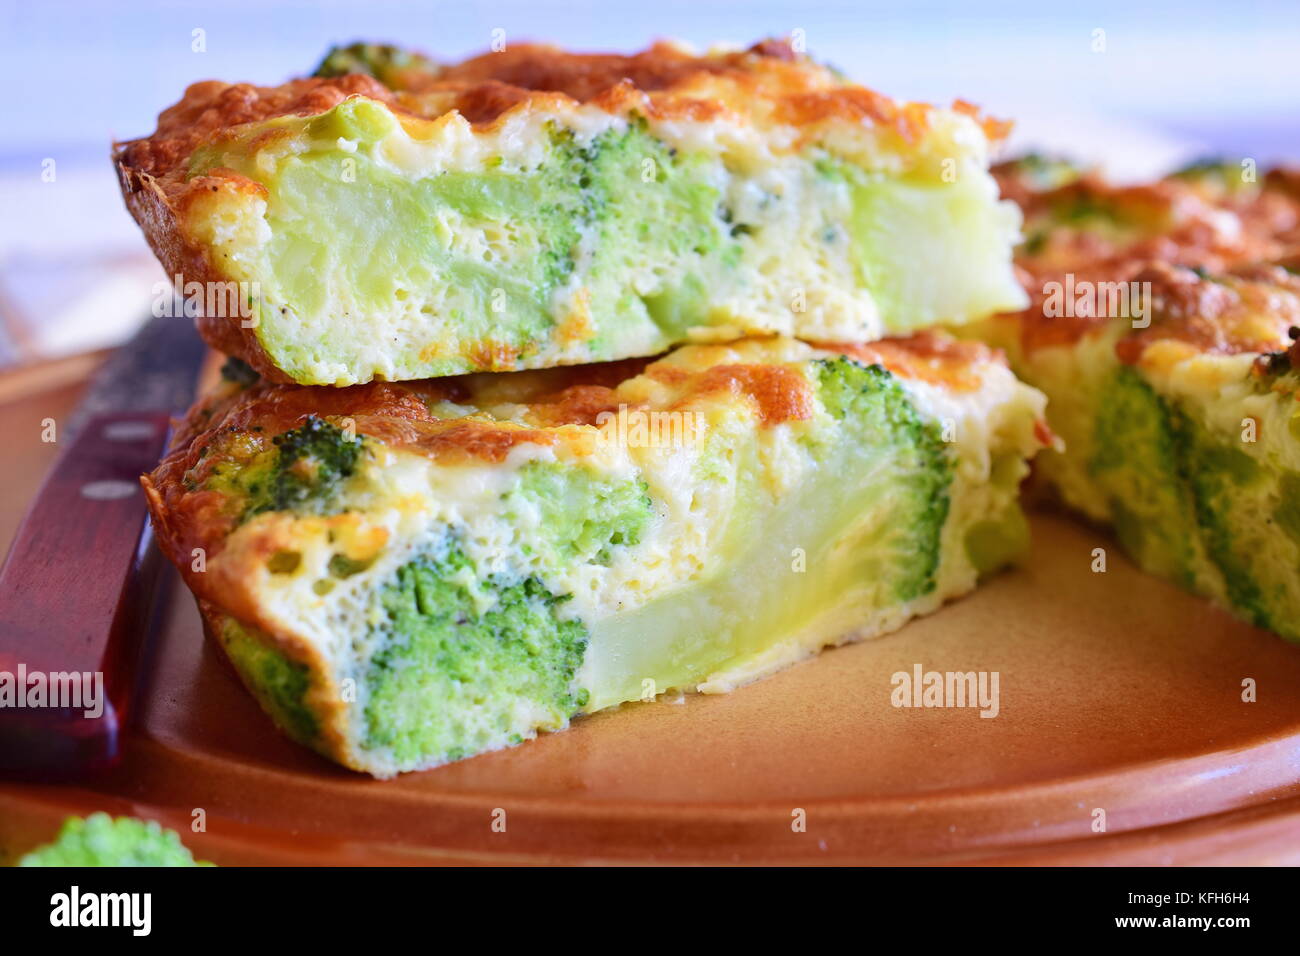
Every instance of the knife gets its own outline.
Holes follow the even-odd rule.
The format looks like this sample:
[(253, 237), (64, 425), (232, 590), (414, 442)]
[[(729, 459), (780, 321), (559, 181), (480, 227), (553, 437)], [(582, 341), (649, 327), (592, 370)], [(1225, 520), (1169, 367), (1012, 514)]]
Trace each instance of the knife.
[(66, 443), (19, 528), (0, 575), (0, 773), (58, 777), (108, 767), (117, 761), (134, 690), (136, 666), (148, 629), (160, 556), (151, 539), (139, 477), (157, 464), (169, 441), (171, 416), (190, 405), (206, 350), (187, 317), (165, 316), (151, 318), (134, 337), (111, 356), (93, 382), (82, 404), (67, 422), (55, 423), (57, 442)]

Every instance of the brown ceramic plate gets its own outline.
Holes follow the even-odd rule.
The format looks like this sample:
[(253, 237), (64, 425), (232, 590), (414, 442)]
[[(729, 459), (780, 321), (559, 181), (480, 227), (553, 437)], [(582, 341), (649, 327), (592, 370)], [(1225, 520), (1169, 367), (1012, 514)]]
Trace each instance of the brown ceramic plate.
[[(168, 569), (169, 599), (146, 660), (143, 700), (120, 767), (77, 788), (12, 784), (0, 790), (0, 848), (12, 855), (51, 835), (64, 815), (101, 809), (156, 818), (178, 829), (199, 856), (221, 863), (1043, 863), (1300, 862), (1300, 651), (1135, 570), (1102, 534), (1058, 515), (1036, 516), (1033, 555), (1024, 568), (991, 579), (979, 592), (884, 639), (837, 649), (733, 694), (632, 705), (577, 721), (570, 731), (426, 772), (378, 782), (338, 768), (279, 736), (205, 640), (192, 601)], [(970, 709), (893, 707), (891, 675), (922, 670), (998, 672), (1000, 713), (990, 720)], [(1095, 547), (1108, 549), (1108, 571), (1091, 571)], [(1254, 681), (1256, 701), (1242, 700), (1245, 680)]]

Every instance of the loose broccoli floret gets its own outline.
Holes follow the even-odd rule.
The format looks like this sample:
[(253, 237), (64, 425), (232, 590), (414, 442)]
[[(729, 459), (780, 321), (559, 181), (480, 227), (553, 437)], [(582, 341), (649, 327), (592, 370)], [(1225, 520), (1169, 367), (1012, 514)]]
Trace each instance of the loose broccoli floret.
[(870, 494), (880, 497), (881, 513), (889, 515), (883, 525), (893, 530), (893, 538), (882, 542), (881, 567), (893, 568), (895, 597), (901, 601), (910, 601), (934, 590), (940, 557), (942, 532), (950, 506), (949, 491), (954, 469), (950, 446), (944, 442), (939, 424), (922, 417), (896, 378), (880, 365), (866, 366), (843, 357), (819, 362), (819, 394), (825, 410), (856, 435), (840, 439), (865, 457), (863, 467), (877, 469), (875, 488)]
[(505, 497), (507, 513), (513, 518), (521, 508), (536, 507), (538, 514), (538, 527), (542, 540), (541, 566), (549, 570), (579, 562), (608, 564), (614, 548), (638, 543), (651, 517), (652, 504), (644, 482), (638, 479), (616, 480), (605, 477), (589, 468), (571, 467), (544, 462), (534, 462), (522, 468), (519, 486)]
[(453, 543), (441, 557), (421, 557), (403, 566), (376, 597), (378, 646), (365, 671), (366, 748), (390, 751), (395, 762), (404, 767), (461, 757), (519, 742), (538, 728), (559, 730), (587, 701), (587, 693), (573, 686), (588, 640), (586, 628), (579, 620), (561, 620), (558, 611), (563, 598), (551, 593), (536, 577), (511, 580), (496, 576), (480, 579), (470, 559)]
[(315, 77), (336, 77), (352, 74), (363, 74), (371, 76), (390, 88), (399, 90), (406, 87), (405, 78), (413, 74), (422, 76), (438, 74), (440, 68), (438, 64), (422, 54), (393, 45), (373, 43), (357, 42), (346, 46), (336, 46), (329, 51), (313, 72)]
[(350, 436), (336, 425), (312, 415), (298, 428), (278, 435), (273, 440), (274, 448), (263, 468), (255, 464), (248, 468), (249, 481), (245, 488), (249, 498), (244, 514), (244, 520), (267, 511), (313, 511), (327, 506), (342, 482), (353, 475), (363, 448), (362, 439)]
[(124, 817), (114, 819), (105, 813), (96, 813), (86, 818), (68, 818), (54, 842), (26, 854), (17, 865), (24, 867), (137, 867), (210, 866), (214, 864), (195, 860), (176, 832), (162, 827), (156, 822)]

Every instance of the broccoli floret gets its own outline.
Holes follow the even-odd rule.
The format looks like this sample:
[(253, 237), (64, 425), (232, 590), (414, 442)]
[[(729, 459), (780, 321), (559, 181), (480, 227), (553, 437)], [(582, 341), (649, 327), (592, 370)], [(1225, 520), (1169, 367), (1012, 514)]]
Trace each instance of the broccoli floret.
[(565, 599), (550, 592), (538, 578), (480, 577), (476, 568), (454, 542), (439, 557), (424, 556), (405, 564), (375, 598), (378, 648), (365, 669), (366, 748), (389, 751), (399, 766), (408, 767), (455, 759), (518, 742), (538, 728), (559, 729), (587, 703), (588, 694), (573, 684), (588, 642), (586, 627), (577, 619), (561, 620), (558, 607)]
[(264, 467), (250, 466), (248, 472), (251, 477), (245, 489), (250, 499), (243, 515), (245, 520), (266, 511), (312, 511), (326, 507), (342, 482), (354, 474), (364, 445), (360, 438), (350, 436), (334, 424), (312, 415), (299, 427), (274, 437), (271, 458)]
[(1166, 404), (1134, 369), (1122, 367), (1102, 390), (1094, 427), (1094, 453), (1088, 467), (1090, 474), (1105, 493), (1119, 541), (1143, 568), (1165, 576), (1190, 589), (1197, 588), (1197, 568), (1202, 559), (1195, 533), (1195, 504), (1182, 477), (1181, 442)]
[(1014, 176), (1035, 190), (1048, 190), (1060, 187), (1081, 177), (1084, 170), (1072, 160), (1031, 152), (1001, 164), (996, 170), (999, 174)]
[(1252, 513), (1256, 502), (1252, 489), (1262, 480), (1263, 470), (1257, 462), (1243, 451), (1209, 434), (1186, 415), (1175, 411), (1173, 420), (1178, 440), (1183, 477), (1194, 498), (1197, 521), (1207, 556), (1221, 572), (1228, 600), (1242, 616), (1259, 626), (1272, 627), (1268, 603), (1254, 571), (1255, 565), (1260, 562), (1262, 541), (1256, 540), (1256, 532), (1261, 526), (1260, 515)]
[(219, 638), (231, 663), (270, 716), (290, 736), (309, 747), (317, 742), (319, 727), (316, 716), (306, 702), (306, 695), (310, 685), (310, 675), (307, 666), (289, 658), (268, 641), (260, 640), (233, 618), (225, 617), (220, 628)]
[(1109, 197), (1097, 195), (1084, 190), (1057, 194), (1051, 201), (1052, 218), (1055, 223), (1083, 227), (1088, 225), (1122, 227), (1130, 224), (1130, 217), (1124, 208)]
[(210, 866), (214, 864), (195, 860), (176, 832), (162, 827), (156, 822), (124, 817), (114, 819), (102, 811), (83, 819), (75, 817), (66, 820), (55, 841), (23, 856), (17, 865), (24, 867), (137, 867)]
[(1274, 519), (1288, 536), (1300, 545), (1300, 474), (1292, 472), (1284, 472), (1279, 482), (1278, 495), (1279, 500), (1274, 512)]
[(359, 42), (344, 46), (338, 46), (331, 49), (312, 73), (316, 77), (336, 77), (352, 74), (363, 74), (371, 76), (392, 89), (402, 89), (406, 87), (404, 77), (410, 75), (436, 75), (440, 69), (438, 64), (422, 54), (393, 45)]
[(540, 556), (544, 568), (551, 570), (578, 562), (591, 562), (607, 566), (615, 548), (639, 543), (652, 514), (652, 504), (646, 484), (640, 479), (616, 480), (603, 476), (591, 469), (534, 461), (521, 469), (519, 485), (505, 497), (507, 512), (512, 518), (521, 507), (536, 507), (543, 552)]
[(910, 601), (934, 590), (940, 558), (942, 533), (950, 507), (949, 490), (955, 469), (950, 445), (944, 441), (939, 423), (923, 418), (895, 377), (880, 365), (865, 366), (844, 356), (818, 362), (819, 397), (826, 411), (855, 434), (843, 437), (835, 444), (850, 447), (866, 459), (863, 465), (877, 471), (875, 494), (886, 511), (893, 537), (881, 543), (887, 554), (879, 566), (892, 569), (894, 596), (901, 601)]
[(1219, 196), (1228, 196), (1254, 186), (1254, 180), (1246, 177), (1246, 169), (1241, 162), (1218, 157), (1211, 157), (1195, 161), (1170, 174), (1169, 178), (1197, 186)]
[(260, 377), (254, 369), (241, 359), (232, 356), (227, 358), (220, 371), (222, 379), (233, 383), (243, 388), (247, 388), (257, 383)]
[(1102, 392), (1089, 471), (1108, 497), (1117, 534), (1123, 546), (1144, 569), (1166, 576), (1187, 589), (1226, 601), (1244, 619), (1287, 636), (1297, 637), (1294, 574), (1297, 548), (1290, 542), (1300, 526), (1300, 479), (1286, 472), (1276, 474), (1266, 469), (1229, 435), (1213, 434), (1179, 403), (1160, 397), (1135, 369), (1123, 367)]
[[(581, 148), (574, 143), (568, 130), (555, 132), (564, 170), (579, 198), (568, 213), (583, 230), (598, 235), (590, 271), (594, 302), (608, 302), (623, 310), (644, 311), (665, 334), (677, 338), (701, 318), (708, 291), (700, 275), (709, 260), (734, 265), (740, 249), (732, 235), (746, 232), (727, 220), (719, 189), (712, 183), (700, 157), (681, 154), (651, 134), (643, 117), (634, 116), (625, 130), (609, 129)], [(627, 295), (621, 285), (604, 283), (645, 269), (647, 262), (653, 265), (659, 287), (636, 297)]]

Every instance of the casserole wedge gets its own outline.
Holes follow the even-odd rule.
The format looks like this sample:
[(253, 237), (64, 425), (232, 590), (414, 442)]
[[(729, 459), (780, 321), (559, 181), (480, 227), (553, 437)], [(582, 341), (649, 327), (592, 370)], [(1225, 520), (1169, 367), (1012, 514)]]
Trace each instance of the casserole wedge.
[(1300, 412), (1296, 336), (1300, 334), (1300, 280), (1295, 256), (1284, 254), (1294, 234), (1296, 206), (1288, 191), (1295, 174), (1272, 170), (1255, 183), (1234, 184), (1237, 165), (1199, 164), (1152, 185), (1111, 187), (1093, 174), (1038, 189), (1040, 162), (998, 170), (1026, 206), (1026, 242), (1017, 259), (1034, 304), (1027, 311), (982, 322), (975, 334), (1005, 349), (1018, 376), (1047, 393), (1050, 425), (1065, 445), (1041, 455), (1035, 469), (1065, 504), (1112, 528), (1137, 563), (1292, 641), (1300, 637)]
[(856, 343), (1023, 306), (1009, 261), (1019, 222), (1015, 204), (1000, 202), (987, 168), (989, 146), (1006, 130), (961, 102), (949, 110), (896, 102), (851, 83), (778, 41), (745, 50), (698, 55), (665, 43), (633, 56), (583, 55), (527, 44), (447, 66), (385, 48), (359, 46), (331, 54), (319, 75), (270, 87), (204, 81), (162, 114), (153, 136), (117, 145), (115, 159), (126, 203), (169, 274), (200, 308), (199, 329), (213, 347), (244, 359), (270, 381), (339, 385), (567, 365), (652, 355), (687, 341), (726, 341), (757, 332)]
[(207, 626), (256, 698), (288, 734), (347, 766), (379, 776), (438, 765), (566, 727), (572, 717), (679, 688), (724, 692), (844, 640), (881, 635), (971, 589), (979, 576), (1012, 560), (1027, 543), (1017, 492), (1027, 461), (1047, 440), (1041, 394), (1017, 381), (992, 350), (934, 333), (865, 346), (819, 347), (780, 337), (681, 348), (655, 361), (334, 388), (277, 385), (235, 372), (191, 411), (169, 455), (144, 482), (159, 541), (198, 598)]

